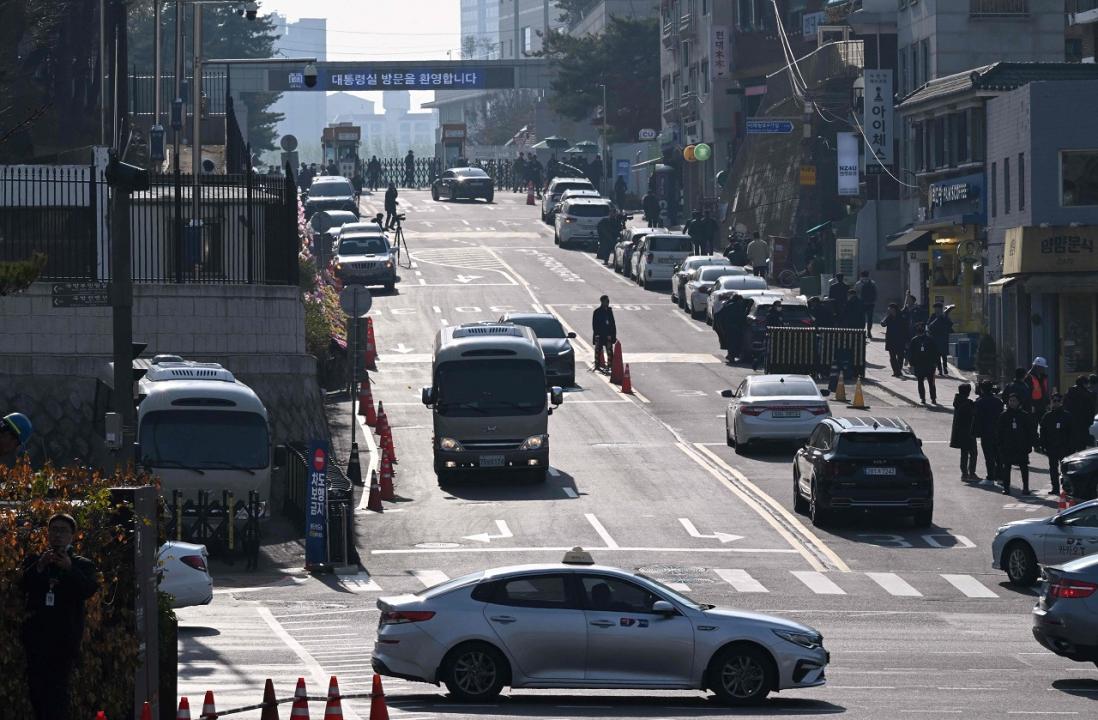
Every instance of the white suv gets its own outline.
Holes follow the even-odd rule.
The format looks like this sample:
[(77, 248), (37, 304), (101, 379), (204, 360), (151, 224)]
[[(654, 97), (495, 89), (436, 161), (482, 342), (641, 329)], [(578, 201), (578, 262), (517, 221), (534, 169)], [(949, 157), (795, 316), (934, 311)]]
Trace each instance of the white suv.
[(652, 282), (670, 282), (677, 266), (690, 256), (692, 248), (691, 238), (684, 233), (651, 233), (645, 237), (641, 245), (635, 252), (634, 265), (636, 269), (635, 279), (642, 288)]
[(557, 205), (560, 201), (562, 194), (567, 190), (596, 190), (588, 179), (575, 177), (556, 177), (549, 185), (542, 197), (541, 214), (542, 221), (547, 223), (552, 224)]
[(608, 199), (598, 198), (574, 198), (565, 201), (555, 218), (555, 243), (562, 247), (572, 244), (598, 245), (598, 223), (611, 214), (612, 205)]

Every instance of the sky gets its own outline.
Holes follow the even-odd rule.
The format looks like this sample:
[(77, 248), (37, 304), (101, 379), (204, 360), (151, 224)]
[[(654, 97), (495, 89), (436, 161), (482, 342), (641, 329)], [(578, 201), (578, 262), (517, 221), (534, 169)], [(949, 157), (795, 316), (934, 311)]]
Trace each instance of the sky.
[[(396, 60), (446, 59), (448, 50), (456, 60), (460, 57), (460, 0), (260, 0), (260, 12), (277, 12), (287, 16), (290, 21), (303, 17), (327, 19), (327, 58), (336, 61), (391, 59)], [(411, 91), (413, 111), (422, 103), (432, 100), (434, 93), (429, 91)], [(381, 93), (354, 93), (376, 102), (379, 106), (383, 105)]]

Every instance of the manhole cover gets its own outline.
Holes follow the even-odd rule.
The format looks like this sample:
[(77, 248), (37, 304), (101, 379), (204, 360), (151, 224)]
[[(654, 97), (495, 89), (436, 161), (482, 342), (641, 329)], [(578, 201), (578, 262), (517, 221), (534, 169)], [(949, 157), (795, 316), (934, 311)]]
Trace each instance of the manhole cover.
[(442, 542), (425, 542), (414, 545), (416, 548), (425, 549), (436, 549), (457, 548), (462, 546), (458, 543)]

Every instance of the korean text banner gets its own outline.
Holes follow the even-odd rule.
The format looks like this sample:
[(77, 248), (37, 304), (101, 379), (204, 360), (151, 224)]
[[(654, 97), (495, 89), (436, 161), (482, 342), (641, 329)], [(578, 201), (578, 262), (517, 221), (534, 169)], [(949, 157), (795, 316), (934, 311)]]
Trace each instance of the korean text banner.
[(292, 90), (329, 91), (451, 89), (457, 90), (470, 89), (482, 89), (489, 87), (485, 69), (415, 69), (401, 70), (383, 66), (363, 65), (339, 68), (319, 67), (316, 85), (310, 88), (305, 85), (303, 71), (282, 72), (285, 89)]
[(308, 478), (305, 501), (306, 509), (306, 568), (326, 563), (328, 558), (327, 545), (327, 482), (328, 446), (326, 442), (314, 440), (309, 446), (308, 454), (306, 458)]

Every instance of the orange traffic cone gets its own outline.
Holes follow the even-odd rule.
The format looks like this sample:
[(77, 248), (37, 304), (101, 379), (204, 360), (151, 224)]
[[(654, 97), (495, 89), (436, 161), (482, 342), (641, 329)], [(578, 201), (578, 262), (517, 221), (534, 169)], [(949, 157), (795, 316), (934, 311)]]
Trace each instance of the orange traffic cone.
[(277, 700), (273, 686), (272, 680), (268, 678), (265, 683), (260, 720), (279, 720), (277, 705)]
[(372, 427), (376, 425), (377, 420), (368, 373), (365, 378), (361, 381), (359, 389), (359, 407), (358, 414), (364, 417), (367, 426)]
[(367, 509), (379, 513), (385, 511), (382, 505), (380, 488), (377, 471), (372, 472), (370, 490), (368, 498)]
[(107, 720), (107, 717), (104, 711), (101, 710), (96, 712), (95, 720)]
[(529, 206), (535, 206), (535, 198), (534, 185), (532, 181), (529, 181), (527, 187), (527, 191), (526, 204)]
[(1068, 508), (1069, 504), (1067, 494), (1065, 490), (1061, 490), (1059, 497), (1058, 506), (1058, 510), (1064, 510)]
[(151, 706), (149, 702), (146, 700), (143, 704), (141, 713), (140, 720), (152, 720)]
[(385, 701), (380, 675), (374, 673), (371, 695), (371, 706), (369, 720), (389, 720), (387, 708)]
[(382, 428), (388, 424), (387, 416), (383, 407), (383, 402), (379, 400), (377, 405), (375, 431), (380, 435), (382, 432)]
[(177, 720), (191, 720), (189, 704), (189, 699), (185, 696), (180, 699), (180, 700), (177, 712)]
[(216, 709), (213, 691), (208, 689), (205, 694), (201, 718), (203, 720), (215, 720), (218, 716)]
[(340, 700), (341, 695), (339, 690), (337, 678), (333, 675), (330, 679), (326, 707), (325, 706), (324, 720), (342, 720), (343, 717)]
[(291, 720), (295, 718), (299, 720), (308, 720), (309, 714), (306, 685), (303, 677), (299, 677), (297, 683), (294, 694), (294, 701), (292, 707), (290, 716)]
[(630, 370), (629, 366), (627, 363), (624, 367), (624, 371), (621, 386), (621, 393), (632, 395), (633, 391), (631, 383)]
[(373, 328), (372, 318), (366, 317), (367, 324), (366, 343), (364, 358), (364, 366), (366, 370), (373, 371), (377, 371), (376, 362), (378, 358)]
[(610, 380), (612, 384), (620, 385), (623, 380), (623, 365), (621, 345), (620, 341), (615, 341), (613, 348), (613, 356), (611, 360), (611, 371)]
[(390, 461), (394, 464), (398, 463), (395, 450), (395, 445), (391, 427), (386, 420), (386, 424), (383, 438), (385, 446), (388, 451)]
[(380, 499), (384, 501), (392, 501), (396, 498), (393, 484), (393, 469), (388, 449), (383, 449), (380, 464), (381, 469), (380, 474)]
[(294, 698), (307, 698), (307, 694), (306, 685), (303, 677), (299, 677), (296, 686), (294, 694)]
[(606, 361), (602, 343), (596, 345), (595, 364), (595, 368), (597, 371), (606, 367)]

